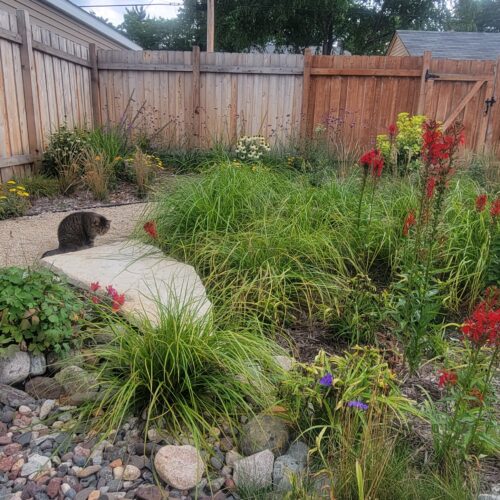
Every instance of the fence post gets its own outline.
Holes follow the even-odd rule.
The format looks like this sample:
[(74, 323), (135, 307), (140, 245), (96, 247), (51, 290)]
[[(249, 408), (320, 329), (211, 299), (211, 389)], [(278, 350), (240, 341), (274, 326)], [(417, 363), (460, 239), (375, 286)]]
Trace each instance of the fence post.
[(192, 124), (193, 128), (193, 142), (196, 147), (201, 147), (201, 127), (200, 104), (200, 46), (193, 46), (192, 51), (192, 71), (193, 75), (192, 92), (193, 122)]
[(102, 123), (100, 102), (99, 81), (98, 67), (97, 56), (97, 51), (95, 43), (89, 43), (89, 61), (91, 65), (91, 102), (93, 118), (93, 123), (96, 128), (100, 127)]
[(425, 51), (423, 57), (423, 62), (421, 76), (419, 95), (417, 114), (421, 115), (425, 113), (426, 91), (426, 74), (430, 69), (430, 65), (432, 57), (432, 53), (429, 51)]
[(16, 10), (18, 33), (21, 36), (22, 42), (20, 46), (20, 57), (24, 99), (25, 106), (29, 148), (29, 152), (33, 157), (33, 164), (37, 164), (41, 150), (40, 117), (38, 107), (34, 105), (38, 100), (38, 95), (36, 83), (36, 78), (32, 45), (32, 37), (30, 21), (28, 12), (24, 10)]
[(301, 111), (300, 136), (301, 140), (305, 140), (307, 134), (308, 120), (309, 102), (310, 86), (311, 76), (312, 56), (311, 49), (308, 48), (305, 50), (303, 64), (304, 64), (303, 75), (303, 89)]

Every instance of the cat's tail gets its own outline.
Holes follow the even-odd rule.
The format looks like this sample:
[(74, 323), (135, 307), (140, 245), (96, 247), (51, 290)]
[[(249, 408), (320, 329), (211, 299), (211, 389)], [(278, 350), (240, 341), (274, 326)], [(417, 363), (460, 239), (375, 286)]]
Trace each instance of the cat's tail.
[(49, 256), (56, 255), (62, 253), (60, 249), (58, 247), (57, 249), (51, 250), (44, 253), (41, 258), (44, 258)]

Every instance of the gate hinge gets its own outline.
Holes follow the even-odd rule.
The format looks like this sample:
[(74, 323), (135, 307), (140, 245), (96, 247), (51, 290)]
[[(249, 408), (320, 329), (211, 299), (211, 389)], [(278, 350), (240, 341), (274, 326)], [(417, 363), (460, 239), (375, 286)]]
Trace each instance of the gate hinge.
[(486, 115), (489, 111), (489, 110), (496, 102), (496, 100), (494, 96), (493, 95), (490, 99), (486, 99), (485, 102), (486, 107), (485, 110), (484, 114)]
[(430, 69), (427, 69), (425, 75), (425, 81), (428, 81), (430, 79), (438, 79), (439, 77), (439, 75), (431, 73), (429, 70)]

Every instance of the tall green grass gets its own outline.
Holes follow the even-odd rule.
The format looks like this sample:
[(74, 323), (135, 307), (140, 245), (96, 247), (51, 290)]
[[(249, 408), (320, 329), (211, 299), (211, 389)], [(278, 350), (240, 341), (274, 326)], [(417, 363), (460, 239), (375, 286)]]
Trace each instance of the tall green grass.
[[(411, 241), (401, 235), (403, 222), (409, 211), (417, 207), (417, 194), (415, 185), (408, 179), (383, 179), (374, 195), (370, 207), (371, 193), (364, 199), (360, 226), (357, 230), (357, 208), (360, 184), (356, 175), (340, 180), (334, 179), (318, 187), (311, 186), (306, 177), (287, 171), (272, 170), (265, 167), (235, 166), (229, 162), (222, 162), (206, 171), (202, 176), (179, 183), (174, 190), (158, 198), (158, 203), (147, 216), (157, 222), (159, 235), (158, 244), (168, 254), (192, 264), (203, 277), (214, 302), (243, 317), (249, 314), (256, 314), (278, 326), (303, 318), (326, 321), (353, 313), (346, 309), (345, 298), (351, 289), (351, 280), (360, 274), (367, 275), (379, 289), (389, 288), (407, 268), (412, 258)], [(445, 308), (456, 311), (465, 303), (473, 303), (482, 289), (489, 248), (488, 232), (485, 223), (474, 210), (476, 186), (472, 181), (460, 180), (451, 186), (440, 236), (440, 250), (436, 252), (435, 270), (446, 285)]]
[[(232, 424), (242, 415), (249, 415), (255, 410), (267, 408), (274, 403), (274, 385), (282, 372), (272, 356), (283, 353), (281, 349), (257, 329), (231, 330), (217, 327), (210, 316), (202, 320), (194, 318), (192, 309), (186, 308), (169, 308), (159, 305), (159, 320), (153, 324), (146, 316), (138, 325), (132, 325), (123, 318), (105, 313), (102, 324), (93, 324), (86, 333), (84, 359), (89, 361), (87, 368), (93, 372), (100, 388), (99, 398), (87, 409), (89, 414), (100, 416), (93, 424), (99, 432), (118, 428), (129, 415), (145, 415), (147, 428), (155, 427), (169, 431), (174, 437), (183, 434), (192, 436), (199, 444), (213, 427), (224, 421)], [(105, 344), (93, 341), (104, 332), (109, 338)]]

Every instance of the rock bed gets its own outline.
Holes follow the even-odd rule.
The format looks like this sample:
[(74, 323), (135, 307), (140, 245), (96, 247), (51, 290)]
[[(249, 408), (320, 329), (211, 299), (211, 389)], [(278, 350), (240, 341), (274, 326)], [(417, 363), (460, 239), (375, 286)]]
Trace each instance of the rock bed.
[(178, 441), (154, 429), (149, 429), (146, 440), (141, 432), (144, 422), (139, 418), (131, 418), (113, 437), (106, 440), (75, 433), (74, 420), (78, 414), (78, 408), (52, 399), (38, 400), (25, 392), (6, 385), (0, 385), (0, 498), (17, 499), (100, 500), (124, 498), (155, 500), (166, 498), (213, 500), (238, 500), (237, 487), (265, 488), (282, 493), (290, 488), (289, 474), (305, 472), (309, 447), (300, 442), (289, 445), (288, 428), (280, 418), (269, 416), (255, 417), (244, 425), (238, 438), (240, 449), (252, 454), (244, 458), (235, 447), (234, 434), (230, 437), (229, 428), (213, 428), (211, 435), (212, 453), (199, 452), (185, 440)]

